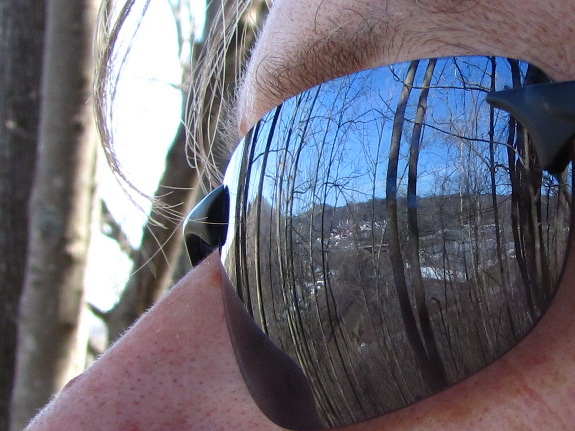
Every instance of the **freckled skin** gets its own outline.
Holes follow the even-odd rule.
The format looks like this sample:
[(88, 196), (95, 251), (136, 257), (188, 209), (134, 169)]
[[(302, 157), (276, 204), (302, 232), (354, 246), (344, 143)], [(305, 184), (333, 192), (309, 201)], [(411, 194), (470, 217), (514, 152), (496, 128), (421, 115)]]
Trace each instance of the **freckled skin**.
[[(481, 0), (470, 2), (453, 0), (275, 0), (273, 9), (253, 55), (240, 98), (240, 128), (245, 132), (270, 108), (308, 87), (339, 75), (378, 65), (424, 57), (455, 55), (502, 55), (530, 61), (542, 67), (556, 80), (575, 79), (575, 20), (565, 18), (575, 16), (575, 0), (544, 2), (537, 0)], [(222, 285), (227, 281), (215, 256), (211, 256), (185, 278), (92, 367), (61, 392), (30, 427), (29, 431), (93, 430), (120, 431), (153, 430), (236, 431), (280, 430), (261, 414), (247, 392), (232, 352), (222, 305)], [(392, 414), (343, 429), (347, 431), (482, 431), (533, 430), (572, 431), (575, 422), (575, 265), (572, 252), (557, 297), (542, 320), (527, 338), (502, 359), (469, 379), (435, 396)]]
[(254, 430), (272, 430), (277, 428), (270, 425), (255, 406), (241, 378), (229, 341), (221, 296), (221, 267), (216, 256), (212, 256), (180, 282), (165, 299), (146, 315), (93, 366), (81, 376), (70, 383), (36, 420), (30, 429), (38, 431), (84, 430), (128, 431), (203, 430), (209, 431), (237, 429)]

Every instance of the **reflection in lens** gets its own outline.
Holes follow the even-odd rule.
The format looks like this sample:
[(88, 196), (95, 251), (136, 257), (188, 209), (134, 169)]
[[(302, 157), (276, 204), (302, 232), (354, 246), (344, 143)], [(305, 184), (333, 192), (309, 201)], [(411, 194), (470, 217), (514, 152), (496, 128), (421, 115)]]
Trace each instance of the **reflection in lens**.
[(423, 60), (362, 72), (321, 85), (291, 99), (267, 115), (239, 146), (225, 180), (232, 194), (232, 221), (223, 258), (247, 311), (271, 340), (296, 362), (308, 378), (319, 414), (326, 427), (345, 425), (390, 412), (434, 394), (490, 364), (521, 340), (545, 311), (555, 291), (564, 262), (571, 212), (571, 171), (554, 176), (540, 170), (534, 150), (524, 129), (504, 112), (490, 107), (485, 101), (487, 91), (524, 86), (541, 80), (543, 75), (532, 66), (509, 59), (487, 57)]

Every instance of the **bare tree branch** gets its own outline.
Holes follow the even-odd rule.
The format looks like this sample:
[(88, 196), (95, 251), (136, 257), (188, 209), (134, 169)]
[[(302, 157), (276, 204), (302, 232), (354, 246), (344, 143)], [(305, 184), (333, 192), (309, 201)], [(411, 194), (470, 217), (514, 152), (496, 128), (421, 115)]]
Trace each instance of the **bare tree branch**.
[(101, 217), (100, 224), (102, 233), (117, 243), (123, 253), (132, 258), (137, 255), (137, 250), (131, 244), (127, 236), (122, 227), (115, 219), (104, 200), (101, 200)]

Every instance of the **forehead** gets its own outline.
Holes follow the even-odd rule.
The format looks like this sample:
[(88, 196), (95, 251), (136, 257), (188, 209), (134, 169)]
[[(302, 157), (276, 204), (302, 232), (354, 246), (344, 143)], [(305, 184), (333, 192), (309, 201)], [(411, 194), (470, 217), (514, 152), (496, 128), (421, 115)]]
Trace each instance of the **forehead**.
[(557, 80), (573, 79), (574, 75), (575, 55), (571, 47), (575, 45), (573, 21), (562, 19), (575, 13), (575, 1), (569, 0), (557, 1), (550, 5), (536, 0), (508, 0), (504, 2), (493, 0), (464, 1), (452, 0), (276, 0), (254, 51), (239, 97), (240, 128), (244, 132), (268, 111), (286, 99), (308, 88), (336, 77), (375, 66), (420, 58), (455, 55), (497, 55), (523, 59), (539, 66)]

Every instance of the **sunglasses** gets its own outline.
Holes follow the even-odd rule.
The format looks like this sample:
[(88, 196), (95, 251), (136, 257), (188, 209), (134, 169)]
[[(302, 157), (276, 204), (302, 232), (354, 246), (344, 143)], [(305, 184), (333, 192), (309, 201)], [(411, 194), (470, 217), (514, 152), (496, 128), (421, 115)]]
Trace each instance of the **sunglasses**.
[(491, 57), (451, 57), (383, 66), (332, 80), (296, 95), (265, 115), (241, 141), (230, 159), (223, 185), (208, 195), (190, 214), (184, 224), (185, 241), (193, 265), (217, 249), (236, 291), (224, 291), (230, 337), (246, 384), (262, 411), (280, 426), (292, 429), (321, 429), (352, 424), (397, 410), (442, 391), (494, 362), (526, 336), (547, 309), (555, 293), (566, 260), (572, 209), (571, 139), (575, 134), (575, 82), (552, 83), (545, 73), (534, 66), (514, 59)]

